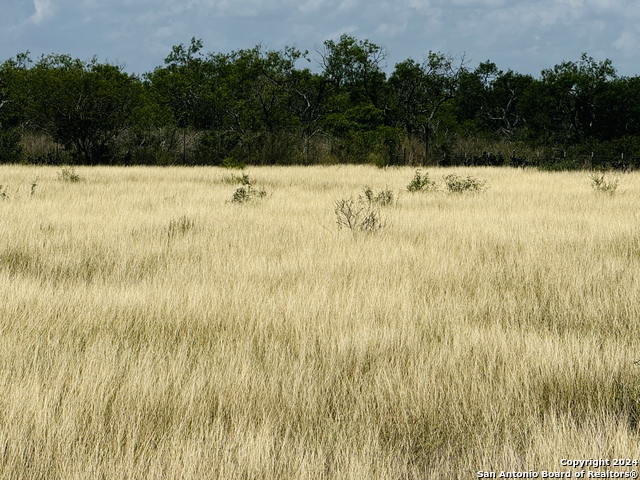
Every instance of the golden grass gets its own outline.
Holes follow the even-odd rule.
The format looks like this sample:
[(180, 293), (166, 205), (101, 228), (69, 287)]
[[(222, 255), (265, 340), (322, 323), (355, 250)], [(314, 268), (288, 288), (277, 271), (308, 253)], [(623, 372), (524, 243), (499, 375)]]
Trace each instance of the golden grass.
[[(488, 191), (476, 195), (404, 192), (414, 173), (409, 169), (378, 170), (368, 167), (249, 168), (249, 176), (270, 195), (246, 206), (228, 203), (235, 189), (229, 171), (213, 168), (77, 168), (84, 182), (61, 182), (54, 167), (2, 166), (0, 184), (8, 186), (0, 210), (0, 478), (49, 479), (198, 478), (319, 479), (475, 478), (478, 470), (560, 470), (560, 458), (637, 457), (640, 434), (640, 294), (640, 174), (625, 174), (615, 196), (600, 195), (591, 190), (587, 174), (488, 169), (427, 170), (435, 180), (451, 172), (487, 179)], [(352, 235), (335, 227), (334, 201), (361, 193), (365, 185), (400, 193), (396, 205), (381, 209), (388, 226), (373, 235)], [(35, 194), (30, 196), (30, 183), (38, 176)]]

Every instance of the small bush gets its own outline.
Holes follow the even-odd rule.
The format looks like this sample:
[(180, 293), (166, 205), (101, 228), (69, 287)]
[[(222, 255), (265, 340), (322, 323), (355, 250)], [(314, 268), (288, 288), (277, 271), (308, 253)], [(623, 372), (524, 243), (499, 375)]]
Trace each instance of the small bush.
[(486, 189), (486, 181), (478, 179), (470, 175), (465, 177), (461, 177), (454, 173), (448, 175), (444, 175), (443, 179), (446, 191), (450, 193), (478, 192)]
[(0, 185), (0, 200), (5, 200), (8, 198), (7, 191), (7, 186), (5, 185)]
[(614, 194), (619, 184), (619, 178), (615, 177), (611, 179), (607, 179), (604, 173), (595, 173), (590, 175), (591, 185), (593, 189), (597, 192), (612, 195)]
[(235, 191), (230, 201), (233, 203), (242, 204), (256, 199), (265, 197), (268, 193), (263, 189), (259, 189), (254, 187), (253, 183), (247, 174), (243, 173), (241, 177), (235, 177), (237, 183), (243, 185)]
[(364, 189), (362, 198), (368, 202), (368, 203), (375, 204), (382, 206), (387, 206), (393, 203), (394, 197), (393, 193), (390, 189), (382, 190), (375, 194), (372, 189), (368, 185)]
[(241, 177), (236, 177), (236, 181), (241, 184), (245, 186), (251, 186), (252, 184), (252, 182), (249, 177), (248, 174), (244, 173), (243, 173)]
[(417, 169), (413, 178), (407, 186), (407, 190), (410, 192), (428, 191), (432, 191), (436, 189), (436, 185), (435, 181), (431, 180), (428, 173), (426, 173), (423, 175), (421, 174), (420, 169)]
[(266, 191), (261, 189), (256, 189), (249, 185), (247, 186), (238, 188), (234, 193), (231, 199), (231, 203), (245, 203), (257, 198), (262, 198), (266, 196)]
[(248, 174), (244, 173), (241, 175), (236, 175), (232, 174), (225, 178), (223, 180), (224, 183), (234, 185), (240, 184), (241, 185), (249, 185), (253, 184), (249, 177)]
[(67, 182), (76, 183), (84, 180), (85, 179), (75, 172), (75, 168), (71, 167), (63, 167), (61, 171), (57, 173), (60, 181)]
[(374, 203), (366, 201), (362, 196), (357, 199), (350, 198), (340, 200), (335, 202), (334, 209), (338, 229), (346, 228), (354, 235), (358, 232), (372, 233), (380, 230), (385, 226), (379, 209)]

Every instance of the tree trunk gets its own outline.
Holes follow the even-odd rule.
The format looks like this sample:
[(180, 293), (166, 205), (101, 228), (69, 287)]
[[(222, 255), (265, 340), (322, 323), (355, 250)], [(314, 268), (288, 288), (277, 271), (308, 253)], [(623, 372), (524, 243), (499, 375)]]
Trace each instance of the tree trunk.
[(425, 148), (424, 165), (428, 165), (429, 154), (430, 140), (430, 128), (428, 124), (424, 124), (424, 142)]

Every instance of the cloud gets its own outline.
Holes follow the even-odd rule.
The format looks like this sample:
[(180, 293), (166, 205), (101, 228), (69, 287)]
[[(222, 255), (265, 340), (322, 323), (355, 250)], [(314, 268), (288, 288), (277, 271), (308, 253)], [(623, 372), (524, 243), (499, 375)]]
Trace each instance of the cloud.
[(66, 53), (83, 58), (96, 54), (100, 58), (124, 58), (133, 71), (148, 71), (161, 64), (172, 45), (189, 42), (190, 37), (203, 38), (205, 51), (229, 51), (261, 44), (277, 50), (288, 44), (313, 51), (327, 39), (337, 39), (343, 32), (384, 46), (390, 53), (389, 63), (411, 58), (421, 58), (430, 50), (456, 54), (466, 52), (472, 61), (489, 58), (501, 67), (534, 74), (564, 59), (576, 59), (583, 50), (597, 57), (611, 57), (615, 65), (626, 62), (622, 73), (637, 73), (639, 56), (636, 46), (640, 40), (640, 2), (634, 0), (447, 0), (329, 0), (0, 0), (3, 5), (0, 17), (0, 56), (7, 58), (21, 51)]
[[(342, 0), (342, 1), (339, 6), (338, 5), (337, 11), (342, 13), (347, 12), (353, 10), (358, 6), (359, 2), (359, 0)], [(366, 9), (367, 8), (368, 8), (372, 5), (367, 5)]]
[[(310, 9), (306, 11), (312, 11), (319, 2), (312, 0), (300, 7), (298, 2), (291, 0), (274, 1), (264, 0), (190, 0), (187, 4), (187, 10), (191, 10), (195, 9), (198, 13), (206, 16), (225, 17), (254, 18), (263, 15), (269, 15), (275, 12), (281, 12), (290, 11), (299, 8), (305, 9), (305, 5)], [(178, 5), (183, 5), (182, 0), (173, 2)]]
[(624, 53), (629, 54), (635, 52), (637, 49), (638, 40), (637, 35), (633, 32), (629, 31), (625, 31), (620, 34), (620, 36), (613, 42), (613, 46), (618, 50)]
[(359, 30), (357, 26), (353, 25), (348, 25), (329, 33), (325, 35), (326, 39), (337, 40), (339, 39), (341, 35), (345, 34), (349, 35), (353, 35)]
[(303, 15), (312, 14), (319, 11), (323, 9), (329, 9), (334, 8), (325, 0), (307, 0), (300, 4), (297, 8), (298, 12)]
[(457, 6), (489, 8), (501, 6), (505, 4), (506, 0), (452, 0), (451, 4)]
[(35, 9), (35, 11), (28, 20), (32, 23), (38, 25), (47, 19), (53, 16), (55, 10), (51, 0), (33, 0)]
[(425, 11), (429, 9), (431, 5), (429, 0), (408, 0), (406, 3), (408, 8), (418, 11)]
[(406, 31), (407, 27), (407, 23), (405, 22), (400, 24), (390, 23), (383, 23), (379, 24), (375, 30), (375, 33), (384, 37), (395, 37), (401, 34)]

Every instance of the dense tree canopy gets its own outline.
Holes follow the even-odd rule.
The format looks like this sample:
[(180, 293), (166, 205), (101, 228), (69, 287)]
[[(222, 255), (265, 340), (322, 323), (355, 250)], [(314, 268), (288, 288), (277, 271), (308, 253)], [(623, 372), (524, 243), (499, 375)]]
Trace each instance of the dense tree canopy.
[(162, 65), (140, 77), (126, 73), (121, 67), (93, 59), (87, 62), (64, 55), (47, 55), (33, 62), (25, 52), (0, 64), (0, 162), (56, 162), (92, 164), (134, 163), (155, 164), (278, 164), (305, 163), (446, 164), (537, 165), (553, 169), (603, 165), (626, 168), (640, 163), (640, 77), (619, 77), (610, 60), (596, 61), (585, 53), (576, 61), (567, 61), (543, 70), (538, 78), (500, 69), (488, 59), (472, 69), (466, 59), (429, 51), (422, 60), (406, 59), (389, 69), (385, 47), (344, 34), (337, 40), (327, 40), (313, 57), (293, 47), (269, 51), (260, 46), (226, 53), (204, 53), (202, 41), (194, 38), (189, 45), (174, 46)]

